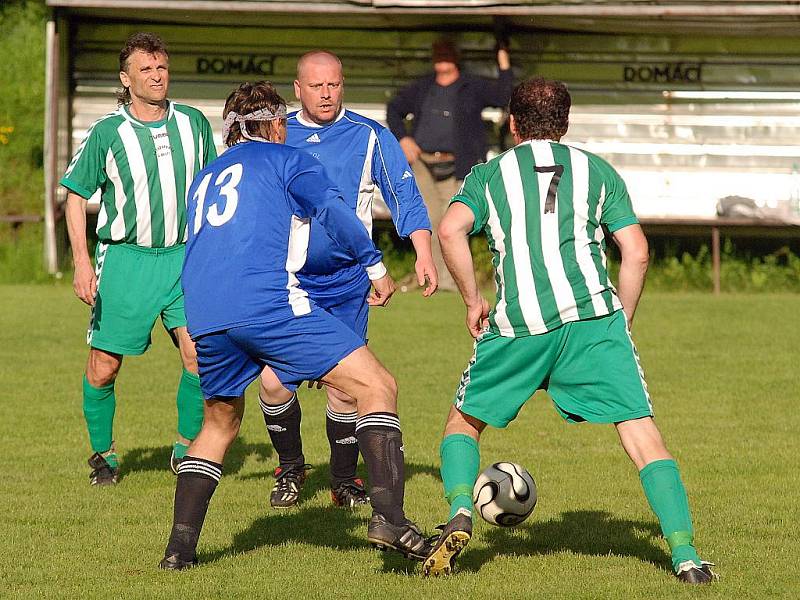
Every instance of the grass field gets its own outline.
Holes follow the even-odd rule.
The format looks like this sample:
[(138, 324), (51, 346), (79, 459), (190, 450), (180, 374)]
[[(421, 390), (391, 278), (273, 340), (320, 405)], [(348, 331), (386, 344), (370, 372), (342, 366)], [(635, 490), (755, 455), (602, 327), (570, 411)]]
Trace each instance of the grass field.
[[(709, 589), (683, 588), (670, 574), (667, 547), (646, 504), (635, 472), (618, 445), (612, 427), (563, 424), (544, 395), (536, 395), (506, 432), (487, 431), (482, 448), (482, 464), (511, 459), (528, 467), (537, 481), (540, 501), (531, 519), (518, 529), (503, 530), (481, 523), (454, 576), (446, 580), (422, 580), (418, 566), (371, 550), (365, 540), (368, 512), (351, 513), (330, 507), (327, 490), (327, 452), (322, 395), (303, 393), (305, 456), (314, 465), (301, 506), (279, 514), (267, 505), (276, 460), (251, 393), (241, 437), (230, 453), (221, 485), (213, 499), (200, 544), (201, 567), (181, 574), (156, 570), (170, 527), (175, 477), (166, 469), (174, 428), (178, 359), (163, 331), (155, 331), (153, 348), (144, 356), (127, 360), (119, 380), (116, 437), (125, 476), (113, 489), (90, 489), (85, 462), (90, 453), (81, 414), (80, 379), (86, 352), (82, 336), (88, 313), (66, 286), (0, 286), (0, 372), (3, 394), (0, 424), (0, 597), (5, 598), (511, 598), (736, 598), (797, 597), (798, 489), (798, 344), (800, 296), (794, 295), (729, 296), (645, 294), (634, 329), (662, 430), (680, 464), (691, 497), (700, 553), (717, 564), (722, 579)], [(429, 531), (447, 515), (438, 476), (438, 446), (443, 420), (460, 372), (471, 352), (458, 298), (443, 294), (426, 301), (411, 293), (398, 295), (389, 309), (373, 311), (370, 345), (398, 377), (407, 464), (407, 513)]]

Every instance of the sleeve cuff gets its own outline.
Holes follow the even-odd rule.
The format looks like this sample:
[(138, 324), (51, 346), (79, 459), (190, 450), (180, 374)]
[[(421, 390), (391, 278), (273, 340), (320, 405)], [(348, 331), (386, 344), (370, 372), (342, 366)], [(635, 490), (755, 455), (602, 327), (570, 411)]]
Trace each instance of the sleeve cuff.
[(612, 233), (621, 229), (625, 227), (639, 223), (637, 216), (630, 216), (628, 217), (624, 217), (615, 221), (611, 223), (606, 224), (609, 231)]
[(87, 189), (64, 176), (59, 182), (62, 186), (66, 188), (70, 191), (88, 200), (93, 196), (94, 192), (91, 192)]
[(385, 266), (382, 261), (373, 265), (366, 267), (366, 271), (368, 276), (371, 281), (383, 278), (387, 274), (387, 270)]
[(483, 218), (480, 210), (472, 200), (465, 196), (457, 195), (452, 198), (450, 204), (457, 202), (461, 203), (468, 207), (472, 212), (474, 216), (474, 223), (469, 235), (474, 235), (478, 233), (482, 230), (483, 226), (482, 220)]

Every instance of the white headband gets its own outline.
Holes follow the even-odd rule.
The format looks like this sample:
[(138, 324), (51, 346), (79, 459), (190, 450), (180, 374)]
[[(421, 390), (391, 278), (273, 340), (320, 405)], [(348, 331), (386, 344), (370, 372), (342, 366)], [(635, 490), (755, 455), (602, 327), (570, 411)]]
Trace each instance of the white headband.
[(245, 123), (247, 121), (269, 121), (286, 118), (287, 111), (285, 106), (279, 106), (279, 108), (274, 112), (266, 108), (261, 109), (245, 115), (240, 115), (234, 111), (229, 112), (224, 121), (222, 135), (223, 142), (227, 141), (231, 126), (237, 121), (240, 125), (240, 130), (243, 137), (253, 141), (270, 141), (258, 136), (251, 135), (247, 130)]

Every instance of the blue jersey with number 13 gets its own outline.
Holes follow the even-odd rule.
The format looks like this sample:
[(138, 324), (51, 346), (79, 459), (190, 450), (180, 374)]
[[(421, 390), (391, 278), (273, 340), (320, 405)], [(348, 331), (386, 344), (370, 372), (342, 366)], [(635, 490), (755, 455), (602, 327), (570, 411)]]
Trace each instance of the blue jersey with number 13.
[(381, 258), (363, 225), (343, 201), (337, 189), (326, 176), (320, 163), (305, 153), (284, 145), (259, 142), (245, 142), (234, 146), (197, 174), (188, 193), (188, 238), (182, 280), (189, 333), (193, 337), (245, 324), (270, 322), (298, 317), (310, 313), (314, 305), (295, 277), (306, 261), (309, 237), (309, 224), (312, 217), (319, 221), (330, 235), (365, 268), (378, 265)]

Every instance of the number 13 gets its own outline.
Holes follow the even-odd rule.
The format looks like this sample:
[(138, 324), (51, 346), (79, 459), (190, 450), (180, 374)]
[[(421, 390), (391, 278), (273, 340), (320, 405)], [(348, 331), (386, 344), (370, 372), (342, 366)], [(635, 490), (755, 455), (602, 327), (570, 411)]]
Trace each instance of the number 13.
[[(223, 170), (216, 179), (215, 185), (221, 186), (219, 193), (226, 199), (224, 210), (220, 213), (216, 202), (209, 206), (206, 215), (206, 219), (210, 225), (217, 227), (229, 221), (233, 216), (238, 206), (238, 193), (236, 186), (240, 183), (242, 176), (242, 166), (239, 162)], [(208, 173), (202, 180), (193, 197), (196, 202), (196, 207), (193, 232), (196, 236), (202, 225), (205, 198), (213, 173)]]

